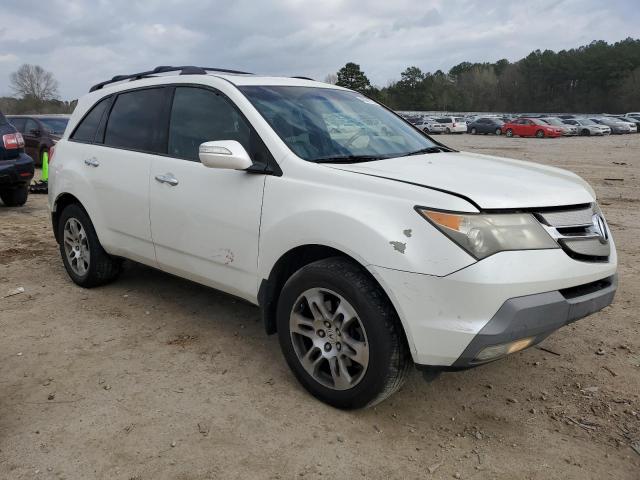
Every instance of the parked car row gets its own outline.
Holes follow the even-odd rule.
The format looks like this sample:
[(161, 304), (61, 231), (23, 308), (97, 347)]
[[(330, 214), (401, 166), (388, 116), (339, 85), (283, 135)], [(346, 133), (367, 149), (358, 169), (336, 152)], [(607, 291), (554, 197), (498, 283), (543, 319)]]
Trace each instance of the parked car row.
[(556, 115), (535, 114), (515, 115), (511, 114), (499, 115), (494, 114), (438, 117), (414, 114), (405, 116), (405, 119), (421, 130), (428, 134), (441, 133), (460, 133), (505, 135), (509, 137), (518, 136), (525, 137), (552, 138), (564, 136), (601, 136), (613, 134), (620, 134), (637, 133), (640, 126), (640, 113), (631, 112), (624, 115), (603, 114), (599, 115)]

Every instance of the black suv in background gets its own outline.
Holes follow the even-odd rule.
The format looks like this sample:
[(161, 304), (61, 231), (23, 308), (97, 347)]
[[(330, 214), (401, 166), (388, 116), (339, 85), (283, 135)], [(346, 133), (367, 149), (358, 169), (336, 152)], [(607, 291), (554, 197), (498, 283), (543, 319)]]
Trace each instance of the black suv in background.
[(29, 156), (25, 154), (23, 137), (12, 124), (8, 122), (4, 115), (0, 111), (0, 198), (6, 206), (21, 206), (26, 202), (29, 190), (29, 186), (34, 174), (34, 165), (33, 161)]
[(43, 154), (49, 151), (62, 136), (69, 120), (69, 116), (59, 115), (12, 115), (7, 117), (8, 121), (15, 126), (22, 135), (25, 142), (25, 152), (32, 157), (37, 166), (42, 166)]

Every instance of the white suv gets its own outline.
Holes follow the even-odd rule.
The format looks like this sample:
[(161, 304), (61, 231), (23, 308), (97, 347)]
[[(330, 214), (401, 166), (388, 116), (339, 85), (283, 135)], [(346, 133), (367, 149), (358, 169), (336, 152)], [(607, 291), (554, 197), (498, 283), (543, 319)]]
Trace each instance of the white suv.
[(126, 258), (244, 298), (260, 307), (267, 333), (278, 333), (285, 359), (302, 385), (318, 398), (341, 409), (374, 405), (399, 389), (413, 363), (430, 377), (437, 371), (462, 369), (483, 364), (538, 343), (561, 326), (610, 305), (616, 290), (616, 250), (592, 189), (575, 174), (556, 168), (502, 158), (454, 151), (435, 141), (377, 102), (350, 90), (305, 79), (267, 77), (210, 69), (160, 67), (152, 71), (116, 78), (95, 86), (78, 104), (50, 162), (49, 201), (54, 231), (66, 270), (74, 283), (89, 288), (114, 280)]

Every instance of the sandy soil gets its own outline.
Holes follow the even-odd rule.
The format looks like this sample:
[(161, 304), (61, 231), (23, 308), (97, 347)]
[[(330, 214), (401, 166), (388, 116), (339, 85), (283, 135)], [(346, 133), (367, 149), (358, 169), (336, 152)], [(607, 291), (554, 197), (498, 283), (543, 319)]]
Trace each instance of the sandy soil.
[[(258, 309), (228, 296), (142, 266), (129, 264), (120, 280), (107, 287), (84, 291), (70, 282), (62, 266), (48, 220), (44, 196), (33, 195), (22, 209), (0, 209), (0, 479), (73, 479), (396, 478), (531, 479), (640, 478), (640, 444), (640, 266), (640, 136), (543, 140), (462, 135), (441, 138), (452, 147), (552, 164), (576, 171), (593, 184), (616, 238), (620, 260), (620, 288), (614, 305), (551, 336), (539, 347), (475, 370), (445, 374), (428, 385), (416, 371), (400, 392), (376, 408), (355, 412), (339, 412), (314, 400), (295, 382), (280, 354), (276, 338), (264, 336)], [(4, 298), (15, 287), (24, 287), (24, 293)]]

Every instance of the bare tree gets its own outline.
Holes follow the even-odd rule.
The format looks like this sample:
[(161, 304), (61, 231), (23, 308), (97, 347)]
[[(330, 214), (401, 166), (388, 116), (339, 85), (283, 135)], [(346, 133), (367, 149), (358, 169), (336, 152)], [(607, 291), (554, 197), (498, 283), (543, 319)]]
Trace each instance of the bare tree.
[(324, 80), (324, 83), (326, 83), (334, 85), (337, 83), (338, 79), (337, 75), (334, 73), (329, 73), (331, 74), (327, 74)]
[(32, 97), (42, 101), (52, 100), (58, 98), (58, 83), (55, 79), (52, 73), (45, 70), (41, 67), (37, 65), (23, 64), (17, 71), (11, 74), (10, 79), (10, 86), (16, 95), (24, 97)]

